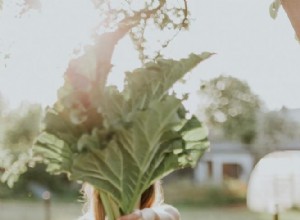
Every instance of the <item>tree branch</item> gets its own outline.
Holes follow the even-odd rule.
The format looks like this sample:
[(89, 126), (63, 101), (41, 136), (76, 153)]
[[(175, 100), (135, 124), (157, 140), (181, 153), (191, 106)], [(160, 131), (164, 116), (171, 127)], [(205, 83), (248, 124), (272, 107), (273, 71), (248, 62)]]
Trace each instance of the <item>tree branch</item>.
[[(98, 85), (102, 87), (106, 84), (107, 77), (112, 67), (111, 63), (111, 59), (114, 51), (115, 46), (118, 42), (121, 39), (127, 34), (129, 30), (138, 25), (141, 19), (148, 19), (152, 15), (156, 13), (166, 4), (166, 0), (161, 0), (159, 5), (155, 8), (150, 10), (146, 9), (136, 12), (133, 16), (124, 18), (118, 25), (116, 30), (112, 32), (105, 33), (99, 36), (95, 36), (95, 45), (86, 47), (83, 55), (75, 59), (71, 60), (65, 74), (66, 78), (71, 78), (72, 84), (76, 87), (83, 87), (82, 76), (91, 76), (90, 80), (94, 81)], [(82, 75), (76, 80), (78, 74)]]
[(184, 2), (184, 18), (182, 22), (182, 27), (184, 27), (187, 20), (188, 14), (188, 9), (187, 0), (183, 0)]

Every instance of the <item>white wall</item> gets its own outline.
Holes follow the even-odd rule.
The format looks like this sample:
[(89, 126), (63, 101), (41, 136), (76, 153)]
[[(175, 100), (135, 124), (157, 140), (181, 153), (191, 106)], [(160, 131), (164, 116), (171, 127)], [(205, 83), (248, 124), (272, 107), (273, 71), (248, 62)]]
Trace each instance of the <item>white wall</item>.
[[(235, 154), (223, 153), (213, 154), (206, 155), (206, 157), (203, 157), (199, 163), (195, 170), (195, 176), (196, 180), (200, 183), (202, 183), (210, 181), (217, 185), (222, 183), (223, 181), (223, 164), (238, 164), (242, 167), (242, 172), (239, 179), (245, 182), (248, 182), (249, 177), (253, 167), (254, 161), (253, 157), (249, 154), (245, 153)], [(209, 169), (207, 164), (208, 160), (212, 162), (212, 176), (210, 179), (209, 174)]]

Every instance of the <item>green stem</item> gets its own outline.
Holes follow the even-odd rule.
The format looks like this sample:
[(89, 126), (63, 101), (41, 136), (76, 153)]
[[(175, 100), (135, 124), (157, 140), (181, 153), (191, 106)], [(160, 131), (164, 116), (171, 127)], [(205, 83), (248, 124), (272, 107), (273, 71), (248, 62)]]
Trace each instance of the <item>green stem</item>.
[(108, 196), (105, 192), (101, 192), (100, 195), (102, 203), (104, 207), (105, 213), (107, 216), (108, 220), (115, 220), (117, 219), (114, 219), (114, 215), (112, 210), (111, 207), (110, 202)]
[(111, 196), (108, 196), (110, 203), (110, 204), (112, 211), (114, 214), (115, 219), (119, 218), (121, 216), (119, 207), (117, 203), (115, 201)]
[(120, 213), (118, 204), (113, 200), (113, 198), (106, 193), (102, 191), (100, 194), (101, 200), (104, 207), (105, 212), (107, 216), (108, 220), (116, 220), (119, 216), (120, 218)]

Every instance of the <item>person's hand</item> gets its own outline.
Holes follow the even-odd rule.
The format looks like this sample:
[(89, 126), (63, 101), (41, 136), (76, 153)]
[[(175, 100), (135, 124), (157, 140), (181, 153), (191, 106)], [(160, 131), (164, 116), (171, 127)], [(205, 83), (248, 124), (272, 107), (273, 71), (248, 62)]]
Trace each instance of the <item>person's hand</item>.
[(150, 208), (145, 208), (141, 210), (137, 210), (130, 214), (125, 216), (120, 217), (118, 220), (180, 220), (180, 215), (177, 209), (172, 206), (166, 204), (162, 204), (162, 205)]
[(138, 210), (128, 215), (120, 217), (120, 218), (117, 219), (119, 220), (142, 220), (142, 215), (140, 211)]

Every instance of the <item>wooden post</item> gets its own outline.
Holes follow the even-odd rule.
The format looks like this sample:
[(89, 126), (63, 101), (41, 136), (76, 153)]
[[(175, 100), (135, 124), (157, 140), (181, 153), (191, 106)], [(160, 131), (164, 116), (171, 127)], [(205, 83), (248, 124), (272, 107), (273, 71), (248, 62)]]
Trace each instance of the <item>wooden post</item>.
[(273, 220), (279, 220), (279, 206), (277, 203), (276, 208), (276, 212), (273, 217)]
[(50, 210), (51, 202), (50, 204), (51, 195), (49, 191), (45, 191), (44, 193), (43, 191), (42, 197), (44, 202), (45, 212), (45, 220), (51, 220), (51, 208)]

